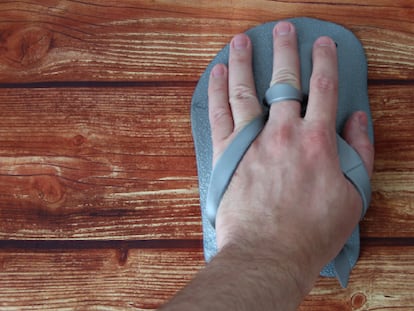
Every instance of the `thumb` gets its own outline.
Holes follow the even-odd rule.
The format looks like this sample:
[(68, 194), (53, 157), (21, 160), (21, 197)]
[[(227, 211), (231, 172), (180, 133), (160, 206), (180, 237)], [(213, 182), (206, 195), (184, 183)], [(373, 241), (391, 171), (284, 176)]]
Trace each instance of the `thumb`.
[(358, 111), (353, 114), (347, 121), (344, 128), (343, 132), (343, 136), (347, 143), (352, 146), (362, 159), (370, 177), (371, 177), (373, 171), (374, 155), (374, 148), (372, 144), (369, 139), (367, 130), (368, 124), (368, 119), (366, 114), (362, 111)]

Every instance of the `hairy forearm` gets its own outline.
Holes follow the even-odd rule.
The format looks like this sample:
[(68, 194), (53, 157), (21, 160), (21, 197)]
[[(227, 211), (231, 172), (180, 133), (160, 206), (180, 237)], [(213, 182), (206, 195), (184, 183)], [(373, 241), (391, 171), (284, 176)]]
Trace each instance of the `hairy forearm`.
[(295, 310), (312, 286), (316, 278), (315, 273), (307, 266), (306, 259), (296, 260), (282, 256), (274, 256), (275, 251), (268, 251), (264, 248), (253, 250), (246, 247), (230, 246), (223, 249), (195, 278), (186, 288), (179, 293), (165, 306), (161, 310), (245, 310)]

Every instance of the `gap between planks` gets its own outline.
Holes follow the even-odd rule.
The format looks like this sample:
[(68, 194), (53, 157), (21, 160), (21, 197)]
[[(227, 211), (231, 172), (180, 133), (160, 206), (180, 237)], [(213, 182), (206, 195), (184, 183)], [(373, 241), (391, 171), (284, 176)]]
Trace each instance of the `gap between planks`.
[[(198, 81), (126, 81), (55, 81), (53, 82), (42, 82), (20, 83), (0, 83), (0, 89), (5, 88), (18, 89), (29, 88), (122, 88), (139, 87), (143, 88), (148, 87), (195, 87)], [(391, 79), (379, 79), (381, 80), (370, 79), (368, 82), (368, 86), (384, 85), (391, 86), (398, 85), (402, 86), (407, 85), (414, 85), (414, 80), (406, 79), (407, 80)]]
[[(202, 249), (202, 239), (158, 239), (156, 240), (0, 240), (0, 249), (25, 249), (34, 251), (67, 249), (68, 250), (95, 249)], [(414, 247), (414, 237), (394, 237), (390, 238), (364, 237), (360, 239), (362, 247), (380, 247), (389, 246), (410, 247)]]

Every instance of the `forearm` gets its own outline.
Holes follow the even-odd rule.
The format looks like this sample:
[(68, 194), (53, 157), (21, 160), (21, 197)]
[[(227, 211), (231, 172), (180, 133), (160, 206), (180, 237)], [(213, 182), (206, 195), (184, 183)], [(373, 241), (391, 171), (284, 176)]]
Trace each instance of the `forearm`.
[(286, 254), (275, 256), (274, 250), (269, 251), (264, 247), (257, 249), (250, 247), (242, 247), (230, 246), (222, 250), (192, 282), (166, 305), (161, 310), (165, 310), (250, 310), (295, 310), (313, 285), (317, 275), (307, 264), (305, 258), (298, 259), (286, 258)]

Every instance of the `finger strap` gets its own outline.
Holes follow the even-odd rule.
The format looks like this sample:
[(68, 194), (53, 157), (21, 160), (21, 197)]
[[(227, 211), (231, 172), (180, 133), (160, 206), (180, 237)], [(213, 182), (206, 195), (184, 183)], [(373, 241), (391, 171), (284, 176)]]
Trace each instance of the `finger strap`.
[(265, 98), (266, 102), (269, 106), (275, 103), (288, 100), (295, 100), (301, 102), (302, 102), (303, 98), (303, 96), (302, 92), (291, 85), (287, 83), (276, 83), (268, 89), (267, 90), (265, 94)]

